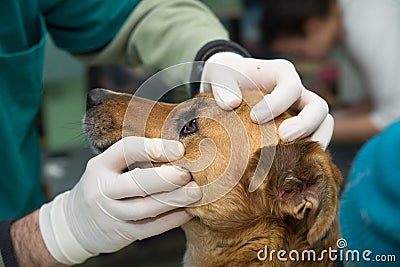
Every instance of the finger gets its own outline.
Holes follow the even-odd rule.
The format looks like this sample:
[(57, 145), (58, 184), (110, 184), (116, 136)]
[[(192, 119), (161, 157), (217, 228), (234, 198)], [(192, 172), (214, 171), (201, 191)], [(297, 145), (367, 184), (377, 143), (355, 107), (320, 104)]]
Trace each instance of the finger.
[(324, 100), (314, 93), (305, 89), (304, 89), (301, 96), (297, 102), (292, 107), (301, 111), (297, 116), (284, 120), (281, 124), (278, 130), (278, 134), (283, 141), (290, 141), (307, 136), (316, 131), (326, 117), (328, 113), (329, 109), (327, 104)]
[(264, 96), (263, 100), (256, 104), (252, 110), (250, 115), (253, 122), (260, 124), (265, 123), (280, 115), (296, 102), (296, 100), (300, 97), (302, 88), (303, 88), (300, 82), (286, 81), (277, 84), (273, 91), (271, 93)]
[(242, 95), (235, 74), (237, 71), (232, 68), (220, 63), (207, 62), (204, 72), (205, 75), (202, 77), (203, 83), (207, 84), (200, 87), (205, 91), (208, 87), (212, 91), (215, 99), (218, 105), (222, 108), (226, 110), (230, 110), (235, 108), (240, 105), (242, 99)]
[(204, 81), (200, 83), (199, 92), (200, 93), (202, 94), (203, 93), (211, 92), (211, 87), (210, 83)]
[(237, 76), (243, 75), (230, 66), (238, 66), (243, 58), (238, 54), (230, 52), (221, 52), (213, 55), (209, 58), (205, 64), (202, 76), (202, 83), (200, 87), (200, 92), (204, 91), (211, 90), (218, 105), (225, 110), (230, 110), (239, 106), (242, 100), (242, 95), (238, 83)]
[(312, 140), (319, 143), (323, 150), (326, 150), (329, 144), (333, 134), (334, 128), (334, 120), (333, 118), (329, 113), (316, 131), (315, 131), (311, 137)]
[(141, 196), (142, 197), (156, 193), (172, 191), (186, 184), (191, 180), (191, 176), (189, 172), (176, 166), (168, 166), (164, 165), (159, 167), (144, 169), (137, 168), (131, 171), (115, 176), (115, 178), (105, 179), (102, 188), (103, 193), (108, 197), (114, 199), (118, 199)]
[(243, 71), (246, 75), (239, 76), (239, 80), (240, 85), (245, 87), (241, 89), (253, 89), (255, 83), (257, 87), (261, 88), (268, 93), (271, 93), (274, 89), (275, 86), (283, 82), (288, 82), (301, 84), (300, 78), (294, 66), (291, 62), (282, 59), (268, 60), (257, 60), (250, 58), (244, 58), (244, 69)]
[(200, 189), (195, 182), (190, 182), (185, 186), (170, 192), (164, 192), (145, 197), (132, 198), (123, 200), (116, 200), (108, 201), (104, 204), (110, 214), (120, 220), (131, 220), (136, 221), (148, 218), (152, 218), (164, 213), (180, 207), (184, 207), (200, 200), (202, 196)]
[(141, 227), (137, 230), (135, 229), (136, 239), (141, 240), (149, 237), (158, 235), (172, 229), (180, 226), (191, 220), (193, 217), (187, 213), (184, 209), (177, 209), (172, 211), (165, 213), (155, 218), (148, 219), (136, 222), (135, 223), (137, 227)]
[(217, 75), (212, 73), (213, 78), (211, 78), (211, 86), (214, 97), (218, 106), (225, 110), (231, 110), (239, 106), (242, 100), (242, 95), (238, 84), (236, 80), (233, 76), (228, 73), (220, 73)]
[(257, 64), (257, 68), (249, 73), (249, 78), (254, 81), (264, 90), (271, 94), (267, 94), (262, 101), (255, 105), (250, 114), (253, 122), (261, 124), (269, 121), (283, 113), (286, 110), (300, 97), (303, 87), (299, 76), (293, 64), (286, 60), (259, 60)]
[(128, 166), (136, 162), (145, 161), (154, 161), (163, 162), (176, 160), (182, 157), (184, 153), (184, 147), (179, 141), (161, 139), (153, 138), (155, 139), (131, 136), (122, 139), (110, 147), (103, 153), (96, 157), (96, 162), (99, 162), (99, 166), (106, 166), (117, 171), (122, 171)]

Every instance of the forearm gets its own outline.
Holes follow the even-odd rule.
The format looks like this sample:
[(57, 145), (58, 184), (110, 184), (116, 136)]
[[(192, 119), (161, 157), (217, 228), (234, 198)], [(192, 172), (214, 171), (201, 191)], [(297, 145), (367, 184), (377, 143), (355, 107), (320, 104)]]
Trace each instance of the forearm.
[(39, 226), (39, 209), (30, 214), (18, 220), (11, 225), (10, 232), (13, 248), (14, 246), (14, 253), (19, 266), (23, 267), (26, 266), (41, 266), (45, 267), (54, 266), (66, 266), (59, 263), (51, 256), (46, 247), (42, 238)]
[(334, 131), (332, 139), (333, 142), (356, 143), (364, 142), (380, 132), (373, 124), (370, 119), (370, 115), (368, 114), (353, 115), (347, 116), (335, 117), (335, 122)]
[(135, 9), (122, 28), (119, 33), (109, 45), (100, 51), (91, 55), (80, 55), (81, 59), (85, 60), (92, 64), (119, 63), (130, 65), (143, 64), (148, 67), (155, 69), (162, 69), (180, 63), (193, 61), (197, 52), (208, 42), (216, 40), (229, 40), (227, 32), (212, 12), (205, 6), (201, 2), (192, 0), (172, 0), (168, 1), (160, 0), (147, 0), (141, 2)]
[[(132, 55), (138, 54), (145, 65), (158, 68), (165, 68), (183, 62), (193, 61), (196, 54), (202, 46), (211, 41), (222, 39), (228, 39), (228, 34), (217, 18), (208, 8), (198, 1), (181, 0), (167, 1), (155, 1), (156, 2), (140, 24), (130, 38), (129, 49), (129, 54)], [(140, 5), (137, 11), (146, 12), (147, 6), (140, 10)]]

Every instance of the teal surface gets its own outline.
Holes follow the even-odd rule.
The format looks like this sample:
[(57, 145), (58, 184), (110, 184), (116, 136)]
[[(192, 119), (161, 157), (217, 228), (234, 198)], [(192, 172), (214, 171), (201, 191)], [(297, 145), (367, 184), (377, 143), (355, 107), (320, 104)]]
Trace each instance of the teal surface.
[(35, 122), (42, 98), (42, 88), (44, 47), (48, 31), (51, 33), (57, 45), (62, 48), (73, 52), (84, 52), (102, 47), (113, 38), (138, 2), (137, 0), (87, 0), (83, 1), (71, 0), (4, 0), (0, 12), (0, 150), (0, 159), (2, 170), (0, 178), (0, 219), (21, 216), (40, 206), (44, 200), (42, 192), (40, 177), (40, 152), (37, 128)]

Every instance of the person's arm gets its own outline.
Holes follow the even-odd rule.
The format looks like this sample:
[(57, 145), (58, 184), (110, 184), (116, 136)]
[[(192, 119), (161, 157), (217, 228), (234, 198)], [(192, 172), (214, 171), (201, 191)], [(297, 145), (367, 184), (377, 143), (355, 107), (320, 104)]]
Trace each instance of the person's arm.
[(30, 214), (18, 220), (6, 220), (0, 222), (0, 266), (11, 267), (22, 266), (41, 266), (45, 267), (56, 266), (64, 266), (57, 262), (49, 253), (45, 245), (39, 229), (39, 209)]
[(400, 118), (400, 75), (398, 75), (400, 52), (400, 32), (394, 25), (400, 25), (400, 7), (397, 1), (389, 0), (382, 1), (378, 0), (357, 0), (346, 2), (343, 7), (343, 21), (346, 33), (345, 40), (348, 49), (358, 65), (367, 83), (371, 99), (372, 107), (371, 112), (364, 115), (352, 116), (345, 118), (339, 118), (334, 122), (336, 123), (333, 141), (340, 141), (345, 139), (348, 141), (364, 141), (382, 130), (395, 121)]
[(41, 234), (39, 226), (39, 209), (30, 214), (18, 220), (11, 224), (10, 231), (10, 236), (12, 241), (12, 245), (14, 249), (14, 255), (17, 262), (19, 266), (40, 266), (44, 267), (57, 266), (65, 266), (54, 259), (49, 252), (46, 247)]
[[(208, 43), (217, 40), (229, 41), (229, 34), (212, 11), (199, 1), (191, 0), (144, 0), (137, 5), (119, 32), (112, 41), (106, 47), (93, 53), (80, 54), (78, 57), (90, 64), (97, 65), (97, 64), (120, 63), (133, 66), (139, 64), (143, 64), (158, 71), (176, 64), (193, 61), (200, 49)], [(235, 51), (233, 48), (226, 51)]]
[(381, 131), (371, 122), (370, 114), (366, 113), (367, 114), (362, 114), (345, 116), (335, 117), (334, 131), (332, 138), (333, 142), (346, 143), (358, 143), (363, 142), (369, 139)]
[(72, 53), (79, 55), (90, 63), (95, 64), (121, 63), (133, 66), (139, 63), (157, 70), (183, 62), (193, 61), (197, 52), (208, 42), (216, 40), (229, 40), (228, 33), (211, 10), (198, 0), (123, 0), (119, 1), (103, 0), (100, 4), (93, 0), (82, 1), (74, 0), (67, 0), (59, 2), (40, 0), (38, 5), (44, 16), (47, 28), (57, 46)]
[(89, 161), (85, 171), (77, 185), (71, 190), (58, 195), (54, 200), (44, 205), (38, 210), (16, 221), (10, 225), (9, 221), (0, 222), (0, 255), (5, 266), (60, 266), (64, 264), (71, 265), (81, 263), (87, 259), (100, 253), (114, 252), (128, 245), (136, 240), (156, 235), (186, 223), (192, 217), (180, 208), (195, 202), (201, 198), (201, 193), (199, 188), (194, 182), (190, 182), (191, 176), (187, 171), (173, 166), (164, 166), (146, 169), (137, 168), (128, 172), (122, 172), (131, 163), (139, 161), (165, 161), (179, 159), (184, 153), (182, 145), (175, 141), (156, 139), (149, 139), (138, 137), (126, 137), (110, 147), (104, 152)]
[(334, 131), (332, 138), (332, 142), (343, 143), (361, 143), (369, 139), (381, 131), (371, 122), (370, 116), (372, 108), (371, 102), (366, 99), (356, 103), (355, 103), (346, 107), (343, 107), (333, 111), (332, 114), (335, 120)]

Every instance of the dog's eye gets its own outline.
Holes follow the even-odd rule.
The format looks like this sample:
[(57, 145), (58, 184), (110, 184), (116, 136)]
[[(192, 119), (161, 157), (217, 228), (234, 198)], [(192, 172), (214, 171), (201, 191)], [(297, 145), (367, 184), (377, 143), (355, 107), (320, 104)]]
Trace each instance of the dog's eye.
[(198, 127), (196, 119), (192, 119), (185, 124), (180, 133), (182, 136), (186, 136), (195, 133), (198, 129)]

